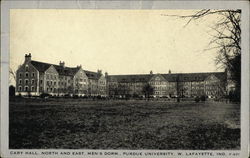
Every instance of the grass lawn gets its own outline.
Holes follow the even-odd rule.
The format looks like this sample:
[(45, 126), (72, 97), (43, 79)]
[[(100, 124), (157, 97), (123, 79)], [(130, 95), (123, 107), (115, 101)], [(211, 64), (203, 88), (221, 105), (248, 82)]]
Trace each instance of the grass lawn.
[(240, 149), (240, 105), (238, 104), (215, 102), (198, 103), (192, 102), (180, 102), (140, 101), (89, 101), (78, 99), (65, 99), (49, 100), (21, 99), (14, 101), (10, 101), (9, 140), (9, 147), (12, 149), (73, 149), (169, 149)]

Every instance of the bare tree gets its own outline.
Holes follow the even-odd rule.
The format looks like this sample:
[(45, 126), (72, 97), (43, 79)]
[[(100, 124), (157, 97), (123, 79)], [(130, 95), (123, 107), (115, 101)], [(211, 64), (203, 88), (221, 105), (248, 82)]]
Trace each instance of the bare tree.
[(16, 75), (17, 71), (21, 66), (20, 64), (17, 69), (10, 67), (9, 68), (9, 81), (11, 84), (12, 80), (15, 84), (16, 80)]
[(212, 15), (217, 15), (218, 21), (211, 27), (212, 34), (210, 34), (212, 38), (209, 44), (209, 48), (204, 51), (208, 51), (212, 49), (216, 49), (217, 55), (215, 59), (215, 63), (220, 67), (227, 69), (230, 75), (230, 79), (235, 82), (237, 92), (240, 93), (241, 73), (241, 10), (218, 10), (202, 9), (191, 15), (166, 15), (169, 16), (174, 16), (188, 20), (185, 26), (187, 26), (189, 23), (198, 19), (202, 19), (207, 16)]
[(15, 82), (16, 80), (16, 71), (15, 71), (11, 68), (9, 68), (10, 79), (11, 81), (11, 77)]
[[(16, 80), (16, 76), (17, 70), (13, 68), (9, 67), (9, 82), (10, 84), (14, 84), (15, 87)], [(19, 66), (18, 69), (20, 66), (19, 64)]]

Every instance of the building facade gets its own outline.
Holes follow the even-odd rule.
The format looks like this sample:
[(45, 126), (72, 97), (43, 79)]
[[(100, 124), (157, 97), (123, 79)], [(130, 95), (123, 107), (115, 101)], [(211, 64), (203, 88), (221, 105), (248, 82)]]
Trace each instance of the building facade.
[(149, 74), (127, 75), (109, 75), (106, 72), (104, 76), (101, 70), (94, 72), (82, 69), (82, 66), (70, 67), (66, 67), (64, 62), (60, 61), (59, 65), (52, 64), (31, 60), (31, 54), (26, 54), (24, 63), (18, 68), (16, 76), (16, 95), (35, 95), (37, 96), (46, 93), (56, 96), (74, 95), (81, 96), (104, 96), (124, 98), (125, 97), (145, 97), (144, 87), (149, 84), (153, 90), (151, 97), (193, 97), (198, 96), (219, 97), (227, 94), (228, 87), (227, 78), (227, 72), (192, 73), (171, 73), (171, 71), (166, 74), (155, 74), (151, 71)]
[(31, 54), (26, 54), (24, 63), (19, 67), (16, 73), (16, 95), (30, 95), (37, 96), (46, 93), (56, 96), (74, 95), (81, 96), (107, 96), (106, 81), (106, 77), (100, 72), (102, 71), (95, 72), (83, 70), (81, 66), (71, 67), (66, 67), (64, 62), (61, 62), (57, 65), (31, 60)]
[(227, 77), (226, 72), (221, 72), (199, 73), (183, 73), (173, 74), (170, 72), (167, 74), (153, 74), (152, 71), (147, 75), (143, 74), (144, 75), (112, 75), (108, 76), (108, 86), (109, 96), (114, 97), (139, 96), (144, 97), (143, 88), (148, 83), (153, 89), (152, 97), (187, 97), (206, 96), (212, 98), (223, 96), (226, 94)]

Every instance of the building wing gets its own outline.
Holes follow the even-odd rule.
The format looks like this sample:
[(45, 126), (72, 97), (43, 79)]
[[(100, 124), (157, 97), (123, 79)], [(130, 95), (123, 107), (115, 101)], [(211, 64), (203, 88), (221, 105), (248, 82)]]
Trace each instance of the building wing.
[(112, 82), (112, 81), (115, 82), (126, 83), (141, 82), (149, 82), (152, 77), (152, 75), (148, 74), (139, 74), (137, 75), (110, 75), (108, 76), (108, 80)]
[(31, 63), (38, 71), (43, 73), (52, 65), (50, 64), (41, 62), (32, 60)]
[(43, 73), (52, 65), (53, 65), (59, 74), (59, 75), (68, 76), (73, 76), (79, 71), (80, 67), (76, 67), (70, 68), (72, 67), (66, 67), (52, 64), (36, 61), (32, 60), (31, 63), (38, 71)]
[(91, 71), (85, 70), (84, 71), (85, 73), (89, 79), (98, 80), (99, 80), (99, 79), (102, 75), (99, 73)]
[(69, 67), (65, 67), (57, 65), (53, 65), (56, 69), (59, 74), (59, 75), (66, 76), (73, 76), (79, 71), (80, 67), (75, 67), (73, 68)]
[(177, 82), (175, 81), (184, 82), (199, 82), (203, 81), (208, 77), (211, 75), (213, 75), (217, 77), (217, 78), (221, 80), (225, 80), (226, 78), (226, 74), (223, 72), (210, 72), (206, 73), (184, 73), (168, 74), (163, 74), (161, 75), (165, 77), (167, 81), (172, 82)]

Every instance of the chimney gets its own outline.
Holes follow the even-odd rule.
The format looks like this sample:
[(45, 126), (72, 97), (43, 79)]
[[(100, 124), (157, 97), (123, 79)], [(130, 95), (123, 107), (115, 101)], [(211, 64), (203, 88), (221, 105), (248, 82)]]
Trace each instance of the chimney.
[(150, 72), (150, 75), (154, 74), (153, 73), (152, 69)]
[(108, 77), (108, 73), (106, 71), (105, 73), (105, 77)]
[(168, 73), (171, 74), (171, 71), (170, 68)]
[(97, 72), (98, 74), (102, 74), (102, 70), (99, 70), (98, 68)]
[(27, 54), (25, 54), (25, 62), (30, 62), (31, 60), (31, 53)]
[(82, 68), (82, 65), (77, 65), (77, 68)]
[(60, 61), (59, 65), (63, 67), (65, 67), (65, 62), (64, 61), (62, 62)]

